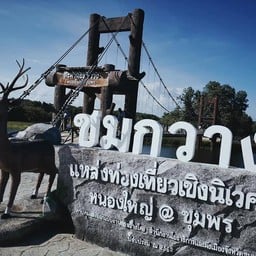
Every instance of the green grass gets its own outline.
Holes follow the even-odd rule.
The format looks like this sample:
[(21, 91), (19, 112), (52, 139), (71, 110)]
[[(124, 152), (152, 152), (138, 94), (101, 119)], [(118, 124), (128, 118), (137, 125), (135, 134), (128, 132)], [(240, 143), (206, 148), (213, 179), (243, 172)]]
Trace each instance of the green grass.
[(23, 130), (25, 129), (32, 124), (34, 123), (27, 122), (13, 121), (8, 121), (7, 126), (8, 130), (14, 131)]

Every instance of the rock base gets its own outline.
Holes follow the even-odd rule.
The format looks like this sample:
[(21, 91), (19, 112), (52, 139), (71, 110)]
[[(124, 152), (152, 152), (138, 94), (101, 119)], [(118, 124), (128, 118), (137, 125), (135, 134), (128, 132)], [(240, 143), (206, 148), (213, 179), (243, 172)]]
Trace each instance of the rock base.
[(255, 223), (256, 217), (255, 209), (256, 199), (256, 175), (243, 169), (222, 169), (217, 166), (197, 163), (183, 163), (174, 159), (162, 158), (153, 158), (149, 156), (113, 151), (106, 151), (94, 148), (88, 149), (77, 146), (64, 146), (59, 151), (59, 176), (57, 189), (59, 198), (69, 209), (75, 228), (75, 233), (78, 238), (90, 241), (104, 247), (106, 246), (116, 251), (121, 251), (130, 255), (152, 256), (169, 255), (214, 255), (218, 254), (229, 255), (256, 255), (256, 227)]

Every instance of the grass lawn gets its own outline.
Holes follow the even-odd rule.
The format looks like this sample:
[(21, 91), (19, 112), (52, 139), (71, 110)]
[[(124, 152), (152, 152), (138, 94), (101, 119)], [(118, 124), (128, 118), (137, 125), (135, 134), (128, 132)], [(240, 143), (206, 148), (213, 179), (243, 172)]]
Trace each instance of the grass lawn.
[(12, 121), (8, 121), (7, 125), (7, 129), (10, 131), (17, 131), (26, 129), (27, 127), (33, 124), (33, 123), (28, 122)]

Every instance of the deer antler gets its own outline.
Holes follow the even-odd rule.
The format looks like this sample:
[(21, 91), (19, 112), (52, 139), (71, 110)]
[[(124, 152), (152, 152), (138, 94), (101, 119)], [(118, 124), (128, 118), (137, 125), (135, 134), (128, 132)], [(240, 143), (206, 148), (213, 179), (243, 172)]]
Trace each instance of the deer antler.
[(4, 92), (5, 88), (3, 84), (0, 82), (0, 86), (2, 90), (0, 93), (0, 94)]
[(18, 79), (24, 75), (30, 68), (31, 67), (29, 67), (24, 70), (25, 62), (24, 57), (21, 65), (16, 59), (16, 61), (19, 67), (19, 70), (17, 74), (11, 83), (7, 83), (6, 88), (1, 82), (0, 85), (1, 89), (2, 87), (3, 98), (7, 99), (10, 92), (21, 89), (27, 86), (28, 82), (28, 75), (26, 75), (26, 80), (24, 84), (20, 86), (16, 87), (14, 87), (14, 86)]

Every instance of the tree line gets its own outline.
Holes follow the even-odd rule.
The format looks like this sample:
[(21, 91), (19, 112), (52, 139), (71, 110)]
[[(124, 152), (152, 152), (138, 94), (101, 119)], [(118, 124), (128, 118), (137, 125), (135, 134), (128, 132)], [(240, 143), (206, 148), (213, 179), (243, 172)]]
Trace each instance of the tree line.
[[(246, 112), (248, 105), (247, 93), (243, 90), (237, 91), (232, 86), (214, 81), (210, 81), (203, 89), (203, 91), (195, 90), (191, 87), (185, 88), (182, 94), (177, 98), (181, 106), (168, 113), (164, 113), (163, 117), (158, 117), (152, 114), (141, 113), (137, 113), (136, 121), (147, 118), (156, 120), (165, 126), (169, 126), (175, 122), (180, 121), (186, 121), (193, 124), (196, 127), (206, 128), (211, 125), (211, 121), (214, 110), (213, 104), (208, 103), (217, 97), (216, 116), (215, 123), (221, 125), (228, 127), (236, 137), (243, 137), (256, 131), (256, 127), (251, 117)], [(39, 122), (50, 122), (54, 113), (56, 112), (53, 104), (37, 101), (27, 100), (23, 100), (20, 104), (9, 112), (9, 121)], [(67, 112), (72, 119), (77, 114), (82, 112), (82, 107), (69, 106)], [(203, 122), (199, 124), (200, 107), (202, 95), (206, 103), (203, 106)], [(115, 111), (113, 115), (118, 115)]]
[[(29, 122), (33, 123), (42, 122), (47, 123), (52, 121), (53, 115), (56, 111), (53, 104), (44, 102), (28, 100), (23, 100), (9, 112), (9, 115), (8, 120), (11, 121), (16, 121)], [(74, 116), (77, 114), (82, 112), (82, 108), (81, 107), (69, 106), (67, 111), (69, 112), (70, 116)]]
[[(44, 102), (28, 100), (22, 100), (19, 104), (10, 111), (9, 114), (8, 120), (11, 121), (18, 121), (35, 123), (38, 122), (42, 122), (47, 123), (52, 121), (53, 114), (57, 112), (56, 111), (53, 104)], [(68, 115), (72, 118), (77, 114), (82, 112), (82, 107), (70, 106), (68, 106), (67, 111)], [(141, 113), (137, 113), (136, 120), (137, 121), (148, 118), (149, 119), (160, 120), (160, 118), (156, 116), (151, 114)], [(114, 115), (118, 115), (117, 111), (114, 111)]]
[[(203, 89), (202, 91), (195, 90), (191, 87), (185, 88), (182, 94), (178, 99), (181, 103), (181, 107), (176, 109), (169, 113), (165, 113), (161, 119), (161, 124), (168, 125), (178, 121), (186, 121), (192, 123), (195, 127), (202, 128), (206, 128), (212, 124), (211, 121), (215, 110), (216, 114), (215, 124), (226, 126), (231, 130), (234, 136), (239, 137), (247, 136), (249, 134), (255, 131), (255, 125), (251, 117), (246, 112), (248, 105), (247, 93), (243, 90), (237, 91), (232, 86), (214, 81), (210, 81)], [(200, 104), (203, 109), (203, 122), (199, 124)], [(213, 99), (217, 99), (216, 109), (214, 110)], [(202, 96), (205, 101), (204, 105), (202, 105)]]

